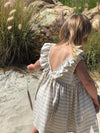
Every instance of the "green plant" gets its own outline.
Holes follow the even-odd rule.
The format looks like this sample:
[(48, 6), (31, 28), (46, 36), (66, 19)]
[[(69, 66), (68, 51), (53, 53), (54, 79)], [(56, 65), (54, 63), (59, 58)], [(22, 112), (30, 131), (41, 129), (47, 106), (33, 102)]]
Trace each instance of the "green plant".
[(92, 31), (91, 35), (89, 37), (87, 44), (85, 48), (85, 59), (87, 66), (88, 67), (90, 71), (94, 71), (95, 70), (99, 72), (100, 74), (100, 30), (96, 31)]
[(9, 0), (11, 1), (4, 0), (6, 1), (2, 0), (0, 2), (0, 65), (3, 66), (17, 65), (26, 64), (32, 61), (32, 57), (35, 52), (34, 48), (35, 46), (33, 45), (34, 39), (32, 35), (30, 20), (33, 12), (32, 7), (31, 9), (32, 4), (31, 2), (28, 6), (27, 4), (28, 3), (23, 0)]
[(72, 7), (75, 7), (75, 13), (82, 13), (85, 8), (89, 9), (93, 8), (98, 4), (96, 3), (100, 3), (100, 0), (58, 0), (61, 2), (65, 5)]

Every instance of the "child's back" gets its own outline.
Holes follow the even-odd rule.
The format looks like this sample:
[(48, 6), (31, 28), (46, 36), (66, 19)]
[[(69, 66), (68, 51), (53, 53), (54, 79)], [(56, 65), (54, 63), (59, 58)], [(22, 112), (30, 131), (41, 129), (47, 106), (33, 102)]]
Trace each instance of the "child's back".
[(59, 67), (63, 62), (70, 54), (70, 46), (67, 44), (60, 45), (62, 44), (58, 45), (56, 45), (50, 49), (49, 56), (49, 60), (52, 71), (56, 69), (58, 68), (56, 67)]

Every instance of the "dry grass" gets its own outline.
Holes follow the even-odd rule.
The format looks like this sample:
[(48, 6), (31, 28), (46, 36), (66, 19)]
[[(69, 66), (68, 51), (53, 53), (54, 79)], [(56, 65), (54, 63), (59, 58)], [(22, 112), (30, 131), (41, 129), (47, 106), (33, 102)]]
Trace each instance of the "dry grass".
[(11, 4), (7, 6), (8, 3), (7, 0), (0, 0), (0, 65), (1, 67), (6, 66), (18, 65), (27, 64), (31, 63), (36, 55), (35, 53), (37, 53), (35, 49), (36, 45), (34, 46), (33, 32), (31, 29), (31, 22), (30, 22), (33, 12), (32, 3), (31, 3), (28, 5), (27, 5), (25, 0), (11, 0), (15, 2), (13, 4), (11, 7), (12, 2), (9, 3)]

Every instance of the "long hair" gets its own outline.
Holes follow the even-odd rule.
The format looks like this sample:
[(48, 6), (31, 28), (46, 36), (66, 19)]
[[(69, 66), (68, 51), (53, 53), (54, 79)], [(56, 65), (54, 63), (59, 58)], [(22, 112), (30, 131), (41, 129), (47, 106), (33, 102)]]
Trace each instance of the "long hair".
[(85, 43), (87, 39), (89, 34), (91, 31), (91, 24), (89, 20), (85, 15), (79, 14), (74, 14), (70, 16), (69, 16), (61, 28), (59, 35), (60, 38), (62, 42), (67, 43), (69, 43), (71, 46), (73, 52), (72, 53), (76, 51), (78, 48), (84, 44), (84, 41)]

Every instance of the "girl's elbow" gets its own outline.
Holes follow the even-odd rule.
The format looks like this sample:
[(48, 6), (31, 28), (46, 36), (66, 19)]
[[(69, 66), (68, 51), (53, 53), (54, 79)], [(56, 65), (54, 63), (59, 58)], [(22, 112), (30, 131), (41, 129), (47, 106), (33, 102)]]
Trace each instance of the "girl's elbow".
[(87, 79), (89, 80), (84, 81), (84, 86), (86, 87), (90, 87), (94, 86), (94, 83), (92, 79)]

